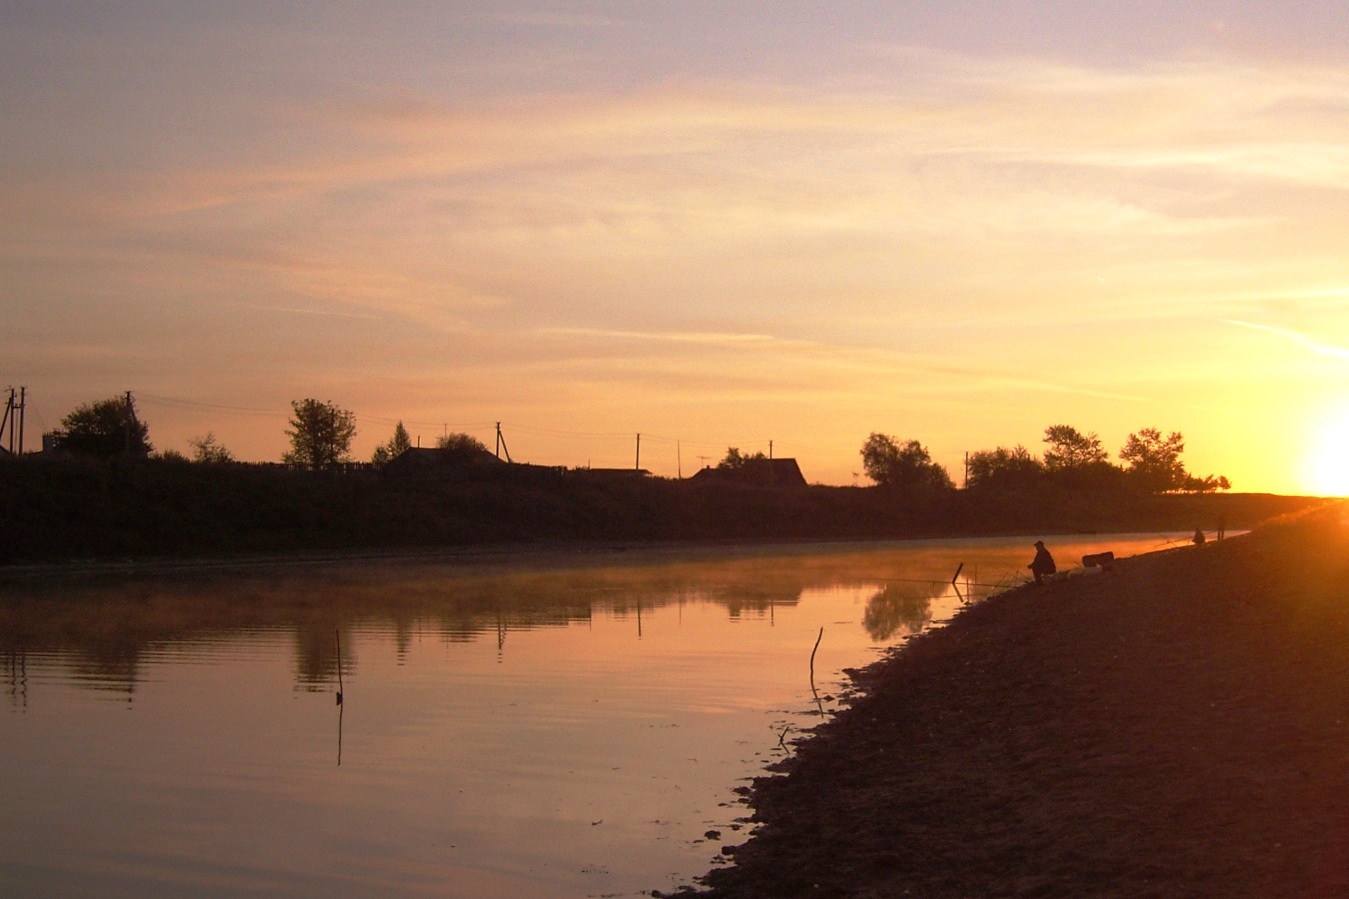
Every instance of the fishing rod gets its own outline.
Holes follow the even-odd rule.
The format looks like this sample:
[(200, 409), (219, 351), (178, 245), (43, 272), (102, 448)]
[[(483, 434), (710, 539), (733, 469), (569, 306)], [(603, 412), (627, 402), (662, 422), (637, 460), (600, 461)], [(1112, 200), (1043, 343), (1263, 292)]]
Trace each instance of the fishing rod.
[[(879, 581), (883, 583), (904, 583), (923, 584), (933, 586), (941, 586), (950, 585), (952, 581), (933, 579), (903, 578), (876, 578), (871, 580)], [(995, 583), (979, 582), (960, 579), (959, 584), (966, 586), (985, 587), (1001, 587), (1005, 580)]]

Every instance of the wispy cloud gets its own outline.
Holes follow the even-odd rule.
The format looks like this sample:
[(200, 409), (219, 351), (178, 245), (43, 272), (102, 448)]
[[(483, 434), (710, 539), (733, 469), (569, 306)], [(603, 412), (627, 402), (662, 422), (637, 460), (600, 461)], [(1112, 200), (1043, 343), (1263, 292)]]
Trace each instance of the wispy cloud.
[[(983, 427), (976, 416), (1009, 422), (988, 444), (1034, 440), (1039, 408), (1080, 412), (1088, 429), (1143, 402), (1174, 410), (1180, 395), (1222, 397), (1234, 375), (1209, 375), (1220, 352), (1199, 341), (1177, 353), (1177, 319), (1251, 327), (1326, 357), (1349, 359), (1349, 350), (1313, 339), (1338, 313), (1330, 299), (1305, 315), (1307, 334), (1249, 323), (1267, 314), (1251, 296), (1295, 297), (1344, 280), (1342, 191), (1349, 185), (1349, 69), (1260, 58), (1174, 57), (1144, 65), (1091, 65), (913, 47), (857, 52), (870, 33), (842, 34), (800, 72), (754, 64), (699, 65), (725, 38), (687, 47), (662, 32), (670, 22), (638, 5), (573, 12), (428, 11), (415, 34), (397, 32), (398, 16), (374, 11), (337, 44), (354, 52), (293, 58), (292, 33), (233, 35), (249, 66), (218, 50), (193, 71), (198, 44), (154, 53), (136, 28), (90, 63), (84, 54), (108, 40), (53, 45), (37, 59), (72, 87), (115, 79), (89, 95), (58, 97), (48, 78), (12, 78), (25, 112), (0, 143), (0, 257), (19, 323), (11, 341), (71, 353), (70, 329), (156, 331), (179, 358), (216, 359), (212, 372), (233, 372), (240, 351), (251, 353), (248, 370), (367, 387), (372, 405), (414, 396), (424, 408), (467, 406), (495, 421), (523, 405), (557, 419), (653, 416), (653, 395), (685, 411), (689, 437), (711, 417), (749, 421), (759, 400), (780, 410), (784, 429), (831, 416), (852, 458), (858, 431), (896, 420), (919, 436)], [(336, 18), (300, 47), (329, 49)], [(120, 375), (127, 338), (100, 369)], [(1264, 370), (1287, 363), (1272, 339)]]
[(652, 332), (560, 327), (535, 330), (529, 333), (546, 339), (579, 340), (570, 353), (565, 352), (541, 364), (545, 367), (563, 364), (575, 371), (577, 366), (614, 371), (620, 366), (626, 377), (653, 377), (687, 380), (694, 371), (708, 374), (704, 363), (685, 357), (623, 351), (596, 352), (594, 343), (657, 344), (718, 353), (719, 362), (708, 383), (729, 379), (731, 372), (765, 392), (783, 388), (799, 394), (804, 391), (860, 393), (885, 389), (876, 385), (903, 385), (903, 391), (914, 395), (965, 394), (972, 392), (1011, 390), (1143, 403), (1147, 397), (1098, 387), (1086, 382), (1072, 383), (1004, 372), (992, 366), (953, 362), (939, 354), (906, 354), (874, 346), (837, 344), (754, 333), (682, 332)]
[(285, 313), (294, 315), (338, 318), (364, 320), (378, 320), (379, 316), (367, 313), (327, 309), (306, 308), (289, 306), (265, 306), (252, 307), (262, 310)]
[(1300, 332), (1282, 328), (1236, 320), (1224, 319), (1225, 323), (1232, 325), (1251, 329), (1275, 335), (1312, 351), (1319, 355), (1349, 361), (1349, 348), (1330, 345), (1317, 341)]
[(682, 343), (702, 345), (743, 346), (750, 344), (769, 344), (781, 345), (787, 342), (767, 334), (688, 332), (664, 332), (621, 330), (576, 327), (537, 328), (533, 333), (546, 337), (550, 336), (647, 341), (663, 343)]

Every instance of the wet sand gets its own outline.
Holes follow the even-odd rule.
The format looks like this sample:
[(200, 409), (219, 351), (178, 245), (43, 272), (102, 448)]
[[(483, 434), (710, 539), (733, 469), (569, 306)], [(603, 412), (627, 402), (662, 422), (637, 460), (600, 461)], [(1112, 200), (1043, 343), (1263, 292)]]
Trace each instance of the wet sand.
[(1252, 897), (1349, 897), (1349, 529), (1338, 506), (1235, 538), (1124, 560), (1110, 574), (1022, 588), (994, 597), (857, 676), (865, 692), (852, 707), (822, 727), (775, 775), (756, 782), (751, 802), (762, 827), (746, 844), (724, 850), (734, 863), (709, 873), (703, 895), (720, 899), (815, 897)]

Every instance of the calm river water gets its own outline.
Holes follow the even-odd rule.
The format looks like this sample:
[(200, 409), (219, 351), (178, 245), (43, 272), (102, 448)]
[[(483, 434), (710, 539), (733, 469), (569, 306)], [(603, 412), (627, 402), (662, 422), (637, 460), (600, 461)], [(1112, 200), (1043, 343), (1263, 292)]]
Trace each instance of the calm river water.
[[(0, 655), (3, 659), (4, 714), (0, 714), (0, 895), (20, 897), (459, 897), (533, 899), (636, 896), (685, 884), (719, 862), (720, 846), (746, 839), (737, 791), (841, 703), (845, 669), (874, 661), (886, 648), (958, 611), (962, 600), (1021, 580), (1032, 551), (1027, 538), (709, 549), (668, 549), (446, 560), (406, 559), (44, 579), (0, 585)], [(1085, 553), (1111, 549), (1121, 556), (1163, 548), (1178, 536), (1150, 535), (1046, 538), (1063, 568)]]

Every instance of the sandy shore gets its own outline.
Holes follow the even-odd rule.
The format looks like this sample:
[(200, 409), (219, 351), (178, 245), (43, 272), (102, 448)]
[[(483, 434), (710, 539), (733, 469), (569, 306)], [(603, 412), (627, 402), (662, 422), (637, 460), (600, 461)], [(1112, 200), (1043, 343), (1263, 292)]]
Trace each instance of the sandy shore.
[(746, 844), (725, 850), (735, 863), (709, 873), (704, 896), (722, 899), (813, 897), (1261, 897), (1349, 897), (1349, 529), (1337, 507), (1233, 539), (1126, 560), (1110, 575), (1018, 589), (987, 601), (862, 674), (866, 695), (805, 742), (778, 775), (757, 781), (752, 803), (762, 826)]

